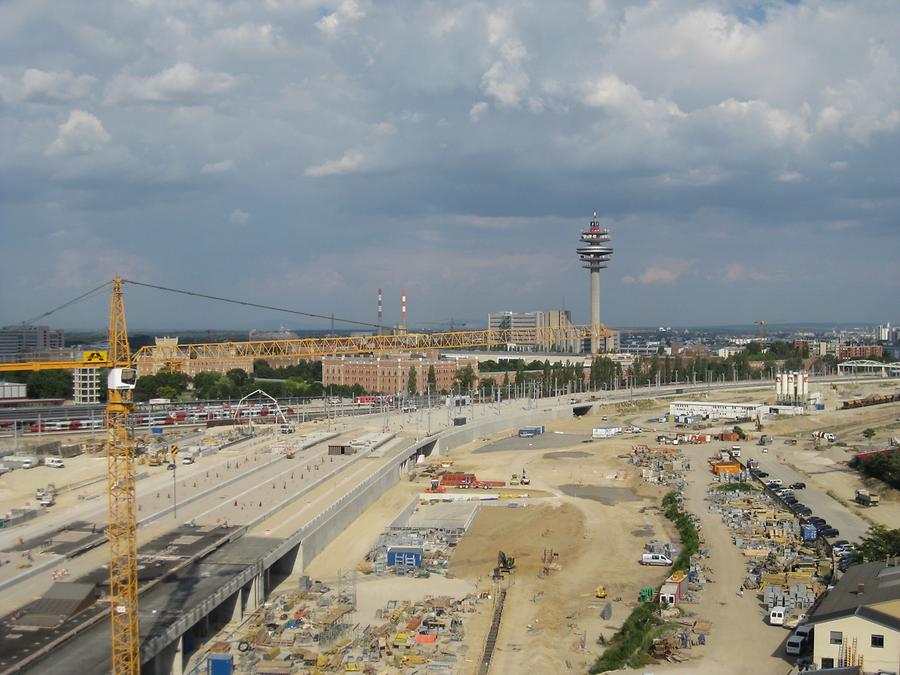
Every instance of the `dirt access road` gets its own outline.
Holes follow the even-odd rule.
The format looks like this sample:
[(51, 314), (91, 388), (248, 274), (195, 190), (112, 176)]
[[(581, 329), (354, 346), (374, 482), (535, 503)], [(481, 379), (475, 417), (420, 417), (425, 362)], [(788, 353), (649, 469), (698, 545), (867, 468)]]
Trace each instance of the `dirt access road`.
[(688, 474), (688, 487), (685, 493), (685, 507), (700, 518), (702, 534), (710, 555), (707, 561), (714, 583), (708, 583), (700, 594), (700, 603), (687, 606), (697, 617), (710, 621), (712, 629), (706, 645), (681, 654), (699, 657), (680, 664), (662, 664), (643, 667), (640, 671), (659, 675), (673, 673), (689, 673), (693, 675), (784, 675), (793, 664), (793, 658), (784, 656), (783, 643), (791, 633), (783, 628), (765, 624), (760, 603), (754, 592), (748, 591), (740, 598), (738, 590), (745, 576), (745, 559), (733, 544), (730, 533), (718, 514), (710, 514), (705, 498), (708, 486), (713, 485), (712, 474), (706, 468), (706, 458), (709, 452), (708, 445), (682, 447), (696, 469)]

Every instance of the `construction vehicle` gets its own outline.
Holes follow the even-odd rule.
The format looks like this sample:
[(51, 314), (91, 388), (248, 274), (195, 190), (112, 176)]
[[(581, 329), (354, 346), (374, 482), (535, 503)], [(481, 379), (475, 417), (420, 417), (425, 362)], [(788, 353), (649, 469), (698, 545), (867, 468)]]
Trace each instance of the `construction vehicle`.
[(526, 486), (530, 484), (530, 480), (527, 476), (523, 470), (523, 472), (520, 479), (520, 485)]
[(519, 474), (513, 473), (511, 477), (510, 483), (510, 486), (516, 486), (520, 484)]
[(604, 585), (600, 585), (596, 588), (595, 595), (596, 598), (605, 599), (607, 596), (607, 591)]
[(501, 572), (510, 573), (515, 569), (516, 560), (515, 557), (506, 555), (501, 549), (498, 553), (497, 566)]
[(430, 482), (430, 487), (425, 490), (424, 493), (435, 494), (441, 494), (446, 492), (446, 488), (440, 484), (440, 479), (436, 478), (432, 478)]
[(866, 489), (857, 489), (855, 492), (855, 501), (862, 506), (877, 506), (880, 502), (880, 495), (873, 493)]

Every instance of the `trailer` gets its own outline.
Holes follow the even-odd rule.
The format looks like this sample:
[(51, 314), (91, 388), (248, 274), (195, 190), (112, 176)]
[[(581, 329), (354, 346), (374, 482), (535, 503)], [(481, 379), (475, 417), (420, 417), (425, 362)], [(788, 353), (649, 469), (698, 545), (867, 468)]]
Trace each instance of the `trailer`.
[(543, 434), (545, 430), (545, 427), (541, 425), (542, 426), (528, 426), (518, 429), (518, 437), (532, 437)]
[(596, 439), (609, 438), (618, 435), (622, 433), (622, 427), (601, 427), (592, 429), (592, 438)]

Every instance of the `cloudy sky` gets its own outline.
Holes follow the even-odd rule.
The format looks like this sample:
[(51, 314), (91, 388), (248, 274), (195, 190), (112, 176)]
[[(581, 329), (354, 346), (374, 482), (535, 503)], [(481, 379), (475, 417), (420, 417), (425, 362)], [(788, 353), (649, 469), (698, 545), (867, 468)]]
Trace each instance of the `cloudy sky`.
[[(398, 320), (400, 289), (408, 290), (411, 321), (484, 320), (488, 311), (570, 307), (576, 320), (588, 321), (589, 280), (574, 254), (579, 231), (596, 208), (613, 234), (614, 258), (603, 276), (603, 320), (611, 325), (700, 324), (798, 321), (871, 322), (900, 319), (900, 9), (897, 0), (782, 0), (490, 2), (251, 0), (143, 0), (69, 3), (9, 0), (0, 4), (0, 324), (25, 320), (119, 274), (127, 278), (363, 320), (374, 320), (376, 288), (384, 288), (386, 321)], [(282, 318), (134, 288), (127, 295), (130, 326), (185, 328), (249, 327)], [(104, 325), (105, 302), (97, 299), (55, 316), (51, 322), (75, 328)], [(286, 325), (321, 325), (283, 317)]]

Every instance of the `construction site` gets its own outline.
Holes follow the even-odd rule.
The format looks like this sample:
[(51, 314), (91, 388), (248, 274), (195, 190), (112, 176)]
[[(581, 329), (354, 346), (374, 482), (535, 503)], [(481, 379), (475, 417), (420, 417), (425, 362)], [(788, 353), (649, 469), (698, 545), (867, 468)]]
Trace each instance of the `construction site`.
[[(29, 454), (10, 456), (14, 471), (0, 478), (0, 504), (9, 510), (0, 534), (4, 648), (0, 654), (1, 672), (84, 672), (149, 673), (440, 672), (469, 673), (586, 671), (616, 649), (633, 615), (652, 616), (655, 628), (629, 662), (715, 673), (744, 648), (734, 642), (735, 618), (771, 655), (757, 672), (775, 672), (785, 664), (784, 627), (802, 622), (835, 569), (828, 555), (837, 534), (859, 539), (869, 522), (893, 522), (899, 504), (845, 468), (864, 430), (884, 436), (895, 432), (896, 405), (878, 381), (822, 379), (813, 414), (759, 401), (761, 385), (734, 383), (709, 383), (606, 392), (576, 392), (479, 403), (463, 396), (421, 434), (421, 414), (408, 406), (361, 411), (352, 417), (300, 416), (244, 424), (239, 404), (230, 422), (135, 431), (132, 397), (136, 357), (128, 347), (120, 280), (115, 280), (110, 315), (109, 384), (105, 442), (90, 437), (79, 445), (44, 439), (29, 443)], [(263, 355), (288, 362), (322, 353), (375, 353), (403, 347), (451, 348), (503, 344), (513, 335), (497, 330), (169, 346), (152, 351), (152, 368), (205, 367)], [(590, 340), (609, 334), (602, 325), (533, 330), (532, 340)], [(592, 279), (605, 262), (604, 231), (590, 230), (590, 249)], [(807, 483), (803, 506), (779, 487)], [(738, 414), (747, 431), (716, 415)], [(840, 406), (877, 397), (879, 406)], [(60, 363), (34, 362), (28, 368), (60, 367)], [(762, 482), (777, 470), (778, 485)]]

